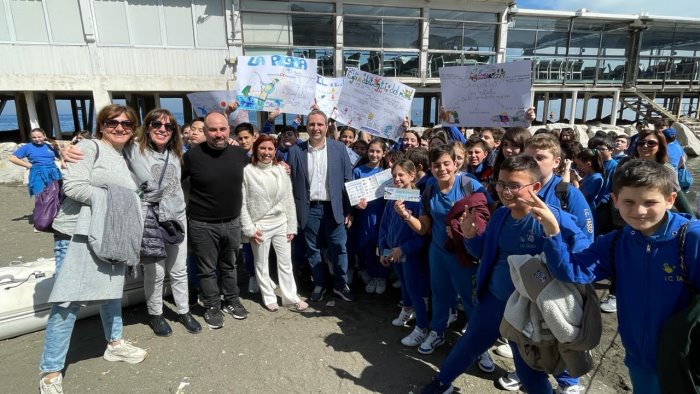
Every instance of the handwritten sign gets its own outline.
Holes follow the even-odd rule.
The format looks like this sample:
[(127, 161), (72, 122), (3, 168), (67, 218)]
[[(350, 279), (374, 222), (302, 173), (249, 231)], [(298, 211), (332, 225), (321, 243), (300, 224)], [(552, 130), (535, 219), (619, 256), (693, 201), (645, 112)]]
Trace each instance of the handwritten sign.
[(357, 205), (361, 199), (365, 199), (367, 202), (382, 198), (384, 194), (384, 187), (392, 185), (392, 179), (391, 170), (388, 169), (368, 177), (359, 179), (345, 183), (345, 186), (351, 205)]
[(338, 114), (336, 119), (340, 122), (379, 137), (386, 138), (396, 141), (400, 136), (402, 123), (405, 117), (409, 112), (415, 89), (400, 83), (393, 79), (372, 74), (353, 68), (349, 68), (345, 77), (342, 92), (338, 104)]
[[(197, 117), (204, 117), (211, 112), (217, 112), (224, 113), (229, 103), (230, 103), (236, 100), (236, 96), (235, 92), (229, 91), (211, 91), (207, 92), (201, 92), (186, 94)], [(237, 125), (244, 122), (249, 122), (249, 116), (248, 111), (240, 109), (229, 115), (229, 123), (235, 127)]]
[(360, 160), (360, 156), (351, 149), (348, 147), (346, 147), (346, 150), (348, 154), (350, 161), (353, 166), (355, 166), (358, 161)]
[(238, 56), (238, 62), (236, 86), (239, 93), (236, 97), (241, 109), (256, 111), (270, 111), (279, 108), (281, 112), (296, 114), (307, 114), (314, 100), (316, 89), (316, 72), (317, 60), (278, 55), (269, 56)]
[(406, 189), (402, 188), (386, 187), (384, 190), (384, 200), (399, 200), (404, 201), (419, 202), (421, 201), (420, 190), (418, 189)]
[(330, 78), (317, 75), (316, 90), (316, 103), (321, 111), (322, 111), (330, 118), (335, 118), (337, 115), (337, 107), (343, 85), (344, 78)]
[(440, 71), (442, 102), (445, 109), (441, 122), (443, 126), (465, 126), (474, 127), (495, 126), (500, 127), (529, 126), (529, 122), (525, 118), (525, 111), (530, 105), (532, 81), (531, 70), (531, 61), (519, 61), (487, 65), (443, 67)]

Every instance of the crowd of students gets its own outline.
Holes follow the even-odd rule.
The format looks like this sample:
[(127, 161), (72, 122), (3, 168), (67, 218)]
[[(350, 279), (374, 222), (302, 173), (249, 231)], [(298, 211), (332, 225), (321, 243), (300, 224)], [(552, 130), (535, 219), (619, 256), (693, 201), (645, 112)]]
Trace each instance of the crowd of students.
[[(293, 262), (297, 281), (305, 282), (313, 273), (314, 287), (310, 300), (320, 302), (326, 291), (321, 270), (321, 247), (329, 249), (324, 258), (335, 276), (333, 292), (347, 302), (356, 298), (348, 286), (355, 275), (363, 281), (365, 293), (384, 294), (395, 275), (402, 297), (402, 308), (391, 324), (403, 328), (415, 321), (415, 327), (400, 343), (426, 355), (445, 344), (445, 330), (456, 318), (458, 308), (463, 309), (468, 322), (437, 374), (423, 389), (422, 393), (451, 393), (453, 380), (475, 363), (486, 373), (496, 370), (488, 349), (497, 343), (496, 353), (514, 359), (516, 370), (498, 379), (499, 386), (507, 390), (523, 389), (531, 393), (552, 393), (548, 375), (526, 362), (518, 343), (504, 339), (498, 329), (515, 288), (508, 256), (541, 255), (552, 275), (561, 281), (584, 284), (608, 278), (614, 284), (600, 309), (617, 314), (634, 392), (661, 393), (660, 373), (656, 370), (657, 344), (667, 319), (690, 304), (692, 287), (700, 288), (700, 273), (696, 267), (700, 248), (700, 227), (694, 222), (683, 231), (683, 249), (678, 253), (680, 228), (693, 218), (670, 209), (683, 211), (687, 206), (673, 207), (681, 193), (675, 169), (683, 166), (683, 155), (669, 163), (667, 140), (675, 137), (674, 129), (641, 129), (632, 141), (627, 135), (595, 134), (584, 150), (574, 129), (530, 131), (522, 127), (461, 130), (453, 127), (436, 127), (420, 133), (404, 124), (405, 131), (396, 143), (357, 132), (350, 127), (338, 128), (319, 111), (310, 113), (309, 143), (299, 140), (299, 120), (275, 133), (275, 111), (260, 130), (249, 124), (238, 124), (229, 137), (226, 125), (212, 126), (211, 116), (185, 126), (179, 138), (174, 120), (167, 111), (153, 114), (139, 136), (141, 157), (161, 156), (182, 139), (184, 173), (193, 178), (192, 162), (208, 145), (235, 145), (252, 160), (242, 175), (244, 216), (237, 230), (252, 252), (244, 259), (251, 278), (249, 290), (263, 292), (263, 303), (271, 313), (279, 309), (268, 270), (270, 244), (274, 244), (280, 264), (279, 279), (284, 302), (301, 311), (308, 305), (298, 297), (289, 264)], [(420, 190), (420, 202), (374, 200), (346, 208), (347, 199), (331, 208), (336, 180), (330, 173), (321, 189), (301, 190), (305, 178), (319, 179), (302, 165), (301, 152), (315, 152), (342, 147), (340, 158), (328, 153), (328, 172), (333, 162), (354, 162), (351, 169), (339, 169), (343, 181), (365, 178), (390, 168), (394, 187)], [(239, 319), (249, 314), (237, 300), (237, 286), (229, 303), (220, 307), (205, 293), (206, 323), (212, 328), (224, 327), (222, 318), (214, 316), (219, 308)], [(161, 287), (148, 285), (150, 324), (157, 335), (171, 335), (162, 318)], [(213, 280), (216, 271), (202, 272), (201, 256), (196, 250), (188, 271), (190, 304), (197, 301), (196, 278)], [(166, 270), (186, 270), (181, 246), (146, 276), (160, 284)], [(553, 373), (560, 393), (579, 393), (585, 389), (576, 374), (562, 368)], [(347, 236), (317, 238), (303, 232), (319, 211), (318, 225), (347, 227)], [(199, 326), (184, 303), (181, 286), (176, 299), (181, 320), (191, 333), (199, 332)], [(60, 369), (42, 367), (41, 392), (60, 386)], [(105, 130), (134, 131), (136, 121), (126, 127), (121, 117), (115, 126), (98, 116)], [(132, 346), (113, 335), (107, 338), (111, 346)], [(215, 218), (207, 224), (229, 223), (232, 218)], [(91, 153), (83, 159), (95, 157), (89, 145), (81, 145)], [(259, 197), (271, 204), (250, 203)], [(266, 218), (260, 224), (250, 217)], [(197, 182), (189, 193), (197, 193)], [(275, 207), (274, 215), (264, 215)]]

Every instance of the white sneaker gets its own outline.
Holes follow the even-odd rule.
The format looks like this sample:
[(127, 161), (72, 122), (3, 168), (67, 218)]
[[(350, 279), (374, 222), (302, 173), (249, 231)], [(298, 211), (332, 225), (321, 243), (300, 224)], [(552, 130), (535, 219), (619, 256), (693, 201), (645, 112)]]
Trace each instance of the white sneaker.
[(397, 289), (400, 288), (401, 288), (402, 284), (403, 283), (399, 280), (397, 280), (392, 283), (392, 287)]
[(366, 287), (365, 288), (366, 293), (371, 294), (375, 292), (377, 288), (377, 282), (375, 278), (371, 278), (367, 283)]
[(478, 364), (479, 369), (482, 371), (486, 373), (491, 373), (495, 371), (495, 365), (488, 351), (488, 350), (482, 354), (477, 358)]
[(107, 348), (104, 353), (103, 357), (105, 360), (114, 362), (121, 361), (131, 364), (136, 364), (141, 362), (146, 358), (148, 354), (145, 350), (132, 345), (130, 342), (121, 339), (116, 347), (108, 344)]
[(257, 293), (260, 291), (259, 286), (257, 282), (256, 277), (252, 276), (249, 279), (248, 292), (251, 293)]
[(415, 315), (413, 311), (408, 312), (402, 309), (398, 317), (392, 321), (392, 325), (396, 326), (397, 327), (402, 327), (407, 325), (407, 323), (415, 318)]
[(515, 371), (509, 373), (509, 374), (498, 379), (498, 385), (503, 389), (509, 391), (519, 391), (522, 386), (519, 377)]
[(585, 391), (585, 386), (583, 385), (573, 385), (565, 388), (558, 387), (557, 390), (557, 394), (577, 394), (584, 393)]
[(375, 292), (380, 295), (384, 293), (386, 290), (386, 279), (382, 278), (375, 278), (376, 287)]
[(420, 345), (425, 340), (427, 335), (426, 330), (415, 327), (413, 331), (409, 335), (405, 337), (401, 340), (401, 344), (408, 347), (414, 347)]
[(513, 357), (512, 350), (509, 344), (505, 343), (507, 344), (503, 344), (496, 346), (494, 352), (498, 355), (507, 358), (512, 359)]
[(444, 335), (438, 335), (435, 331), (431, 331), (426, 338), (421, 344), (418, 349), (418, 352), (422, 354), (430, 354), (438, 347), (444, 344), (445, 340)]
[(461, 335), (464, 335), (466, 332), (468, 326), (468, 322), (467, 322), (464, 327), (463, 327), (461, 331)]
[(601, 311), (607, 313), (614, 313), (617, 311), (616, 302), (616, 296), (614, 295), (608, 295), (605, 299), (601, 301), (600, 306)]
[(62, 375), (59, 375), (51, 379), (50, 379), (48, 383), (45, 380), (43, 376), (40, 379), (39, 385), (41, 394), (63, 394), (62, 385)]
[(446, 327), (449, 327), (452, 323), (456, 321), (458, 317), (458, 315), (456, 311), (450, 310), (449, 313), (447, 322)]

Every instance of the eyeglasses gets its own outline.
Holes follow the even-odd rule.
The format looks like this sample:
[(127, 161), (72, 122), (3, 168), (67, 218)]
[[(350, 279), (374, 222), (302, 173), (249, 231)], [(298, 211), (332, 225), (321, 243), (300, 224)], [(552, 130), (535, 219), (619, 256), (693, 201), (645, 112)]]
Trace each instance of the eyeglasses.
[(595, 150), (602, 151), (608, 151), (609, 149), (605, 146), (599, 146), (595, 148), (597, 149)]
[(652, 148), (658, 146), (659, 144), (657, 141), (653, 140), (643, 140), (645, 141), (640, 141), (638, 144), (638, 146), (648, 148)]
[(497, 181), (492, 183), (497, 192), (501, 192), (505, 191), (511, 194), (516, 194), (520, 192), (524, 188), (532, 185), (537, 182), (524, 185), (514, 184), (508, 184), (501, 181)]
[(175, 130), (175, 126), (173, 124), (169, 123), (163, 123), (159, 121), (152, 121), (151, 123), (150, 121), (150, 126), (154, 129), (158, 130), (163, 126), (164, 126), (166, 131), (170, 133), (171, 133)]
[(133, 130), (134, 126), (133, 122), (129, 120), (120, 121), (113, 119), (107, 119), (104, 123), (104, 124), (107, 128), (114, 129), (119, 125), (121, 125), (123, 129), (128, 131)]

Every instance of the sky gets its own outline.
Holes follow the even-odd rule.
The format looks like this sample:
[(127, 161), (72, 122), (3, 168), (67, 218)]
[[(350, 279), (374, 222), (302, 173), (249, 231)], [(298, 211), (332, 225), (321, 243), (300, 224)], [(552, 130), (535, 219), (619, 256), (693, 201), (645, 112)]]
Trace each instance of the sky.
[(604, 13), (631, 14), (638, 14), (645, 11), (651, 15), (662, 16), (679, 16), (695, 18), (700, 18), (700, 6), (698, 6), (698, 0), (667, 0), (663, 1), (655, 0), (516, 0), (518, 8), (527, 9), (537, 9), (571, 11), (576, 11), (580, 9), (585, 8), (591, 12)]

